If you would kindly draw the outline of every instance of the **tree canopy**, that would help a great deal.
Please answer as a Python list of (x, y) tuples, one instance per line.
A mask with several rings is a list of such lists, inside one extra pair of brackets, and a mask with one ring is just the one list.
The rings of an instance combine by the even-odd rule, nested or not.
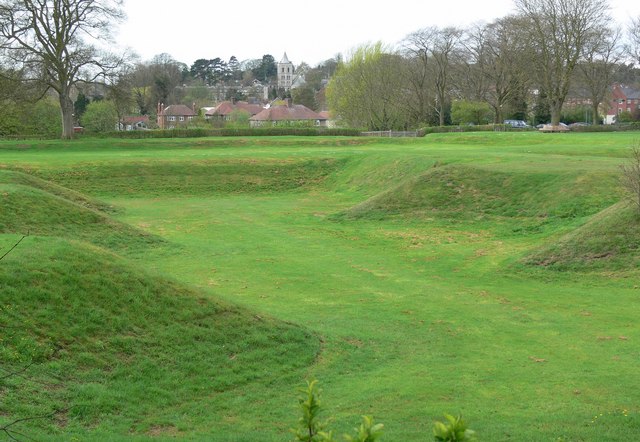
[(525, 21), (524, 29), (527, 40), (532, 43), (532, 49), (536, 54), (538, 77), (541, 86), (545, 89), (551, 113), (551, 124), (555, 126), (559, 124), (562, 107), (569, 91), (572, 75), (585, 48), (592, 39), (600, 37), (599, 30), (605, 27), (608, 20), (608, 5), (606, 0), (515, 0), (516, 6)]
[(43, 91), (53, 90), (57, 93), (60, 104), (62, 119), (62, 137), (67, 138), (73, 137), (74, 116), (74, 105), (71, 95), (75, 85), (83, 81), (92, 81), (111, 72), (121, 64), (123, 57), (117, 57), (100, 50), (95, 43), (97, 38), (110, 40), (110, 25), (119, 21), (124, 17), (121, 7), (121, 0), (2, 0), (0, 4), (0, 49), (6, 62), (25, 72), (24, 80), (43, 87)]
[(388, 130), (403, 127), (404, 120), (400, 108), (402, 89), (401, 79), (398, 73), (397, 68), (401, 62), (401, 58), (383, 47), (382, 42), (370, 45), (364, 45), (356, 49), (347, 61), (339, 65), (333, 80), (329, 85), (327, 93), (327, 98), (332, 109), (347, 123), (351, 126), (365, 128), (372, 130)]

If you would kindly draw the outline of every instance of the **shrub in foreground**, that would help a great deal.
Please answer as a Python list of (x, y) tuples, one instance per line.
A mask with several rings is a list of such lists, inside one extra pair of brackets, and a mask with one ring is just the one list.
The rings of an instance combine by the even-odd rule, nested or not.
[[(298, 428), (291, 430), (295, 436), (295, 442), (335, 442), (331, 431), (323, 431), (326, 427), (326, 422), (320, 420), (320, 414), (323, 410), (320, 400), (320, 392), (317, 386), (318, 380), (307, 381), (307, 386), (299, 390), (302, 395), (298, 398), (300, 408), (302, 415), (299, 420)], [(359, 428), (355, 428), (356, 436), (344, 435), (343, 437), (346, 442), (375, 442), (382, 436), (383, 424), (375, 424), (373, 418), (369, 416), (363, 416), (363, 421)]]
[(467, 442), (475, 441), (475, 432), (467, 427), (466, 423), (461, 416), (455, 417), (445, 413), (446, 424), (437, 420), (434, 425), (433, 431), (436, 441), (450, 442), (463, 441), (469, 441)]
[[(320, 398), (320, 393), (317, 380), (307, 381), (306, 387), (298, 390), (302, 394), (298, 399), (302, 415), (298, 421), (298, 427), (290, 430), (295, 436), (294, 442), (336, 442), (331, 431), (325, 431), (328, 424), (319, 417), (323, 410)], [(446, 423), (436, 421), (433, 428), (434, 441), (449, 442), (475, 442), (475, 432), (469, 428), (461, 416), (455, 417), (445, 413)], [(355, 431), (355, 436), (344, 434), (342, 439), (347, 442), (375, 442), (382, 437), (384, 425), (380, 423), (376, 424), (372, 416), (362, 416), (362, 423)]]

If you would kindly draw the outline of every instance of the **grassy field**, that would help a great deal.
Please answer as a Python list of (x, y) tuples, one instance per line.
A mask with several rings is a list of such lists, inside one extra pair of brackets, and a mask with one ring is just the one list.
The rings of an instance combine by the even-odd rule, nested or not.
[(640, 134), (471, 133), (434, 135), (412, 140), (353, 138), (242, 138), (171, 140), (99, 140), (0, 142), (0, 256), (26, 234), (31, 234), (0, 263), (0, 427), (21, 417), (47, 416), (11, 427), (38, 440), (100, 440), (184, 438), (219, 441), (287, 441), (297, 421), (296, 388), (312, 377), (319, 378), (330, 425), (338, 435), (350, 431), (366, 413), (385, 423), (385, 441), (431, 441), (431, 424), (445, 412), (463, 414), (482, 441), (615, 441), (640, 439), (640, 394), (636, 386), (640, 357), (640, 218), (624, 203), (617, 170)]

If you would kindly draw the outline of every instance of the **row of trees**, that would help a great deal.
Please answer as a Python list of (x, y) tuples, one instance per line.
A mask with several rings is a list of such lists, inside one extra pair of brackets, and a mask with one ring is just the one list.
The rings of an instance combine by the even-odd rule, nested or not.
[[(623, 42), (608, 13), (606, 0), (514, 0), (519, 13), (467, 29), (431, 27), (412, 32), (394, 50), (381, 43), (359, 47), (344, 63), (339, 56), (314, 68), (303, 63), (297, 70), (305, 74), (307, 85), (292, 92), (294, 100), (316, 109), (321, 105), (316, 99), (325, 79), (332, 78), (327, 92), (329, 106), (347, 125), (372, 129), (411, 128), (427, 125), (443, 125), (453, 121), (481, 121), (486, 119), (490, 109), (494, 121), (500, 122), (507, 116), (525, 120), (533, 109), (539, 119), (558, 124), (564, 103), (569, 93), (589, 99), (592, 105), (593, 122), (598, 120), (598, 105), (604, 101), (611, 82), (623, 73), (637, 80), (637, 71), (631, 63), (640, 63), (640, 18), (633, 20)], [(197, 60), (190, 67), (166, 54), (158, 55), (148, 62), (136, 64), (129, 54), (113, 55), (96, 42), (109, 40), (110, 25), (122, 19), (122, 0), (0, 0), (0, 93), (13, 103), (34, 101), (53, 93), (60, 108), (63, 137), (70, 138), (83, 108), (73, 101), (77, 92), (92, 89), (84, 95), (109, 100), (119, 116), (134, 113), (152, 116), (158, 103), (212, 104), (213, 99), (246, 98), (246, 86), (256, 80), (267, 84), (276, 78), (276, 62), (272, 55), (240, 63), (234, 56), (227, 61), (218, 58)]]
[[(119, 77), (117, 85), (125, 91), (132, 90), (135, 98), (131, 111), (145, 115), (152, 114), (157, 103), (178, 104), (205, 106), (221, 100), (246, 100), (252, 96), (262, 100), (264, 86), (269, 87), (269, 98), (273, 99), (278, 96), (283, 97), (290, 92), (277, 90), (277, 64), (273, 55), (265, 54), (262, 58), (240, 61), (234, 56), (225, 61), (218, 57), (211, 59), (198, 59), (190, 67), (175, 60), (169, 54), (160, 54), (148, 62), (138, 63), (131, 66), (128, 73)], [(339, 58), (326, 60), (314, 68), (302, 62), (296, 70), (305, 77), (307, 83), (294, 93), (295, 100), (312, 108), (318, 108), (314, 94), (323, 87), (323, 80), (328, 79), (335, 71)], [(252, 89), (256, 80), (260, 86)]]
[(110, 27), (124, 18), (122, 0), (0, 0), (0, 99), (13, 104), (32, 103), (48, 96), (54, 96), (58, 101), (62, 124), (61, 130), (63, 138), (71, 138), (83, 107), (73, 102), (77, 92), (95, 88), (96, 83), (103, 84), (103, 88), (85, 96), (110, 100), (119, 115), (134, 112), (150, 115), (155, 111), (157, 103), (177, 103), (198, 98), (207, 99), (207, 87), (232, 82), (237, 85), (255, 79), (268, 82), (276, 76), (276, 64), (273, 56), (265, 55), (262, 59), (247, 61), (244, 66), (233, 56), (227, 63), (219, 58), (197, 60), (190, 68), (164, 53), (145, 63), (135, 63), (131, 54), (114, 54), (104, 49), (111, 42)]
[(0, 54), (3, 67), (2, 74), (9, 82), (27, 84), (30, 91), (43, 96), (50, 91), (54, 92), (58, 100), (61, 112), (63, 138), (73, 137), (74, 119), (74, 106), (72, 95), (80, 82), (92, 82), (100, 78), (105, 80), (127, 61), (127, 54), (116, 55), (102, 50), (96, 42), (112, 40), (109, 32), (110, 24), (123, 19), (122, 0), (1, 0), (0, 5)]
[(606, 0), (516, 0), (517, 14), (466, 29), (451, 27), (429, 27), (410, 33), (395, 49), (379, 43), (360, 46), (339, 68), (329, 87), (328, 96), (330, 107), (348, 125), (376, 130), (415, 128), (426, 124), (443, 125), (451, 122), (452, 118), (469, 122), (486, 119), (490, 110), (493, 122), (500, 123), (507, 117), (526, 120), (533, 111), (541, 121), (559, 125), (566, 98), (570, 95), (590, 101), (592, 120), (598, 122), (600, 105), (606, 100), (612, 81), (636, 81), (640, 78), (634, 64), (640, 65), (640, 18), (631, 22), (625, 41), (608, 14), (608, 6)]

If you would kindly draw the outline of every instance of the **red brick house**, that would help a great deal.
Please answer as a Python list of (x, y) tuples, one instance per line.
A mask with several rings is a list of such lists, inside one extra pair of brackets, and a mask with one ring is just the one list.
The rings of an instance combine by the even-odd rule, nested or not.
[(198, 114), (191, 108), (185, 105), (172, 105), (165, 107), (161, 102), (158, 106), (158, 127), (161, 129), (169, 129), (187, 126)]
[(150, 121), (149, 116), (129, 116), (123, 117), (118, 126), (118, 130), (123, 131), (141, 130), (145, 130), (149, 128)]
[(605, 121), (606, 124), (611, 124), (615, 122), (615, 117), (623, 112), (629, 112), (633, 113), (636, 110), (640, 109), (640, 89), (620, 84), (613, 84), (611, 98)]
[(327, 125), (327, 117), (319, 114), (308, 108), (302, 105), (293, 105), (288, 102), (284, 105), (276, 105), (262, 111), (250, 119), (251, 127), (290, 125), (298, 125), (321, 126), (323, 127)]
[(235, 102), (228, 101), (224, 101), (214, 108), (205, 113), (205, 119), (217, 121), (229, 121), (231, 117), (231, 114), (237, 111), (241, 111), (246, 112), (249, 116), (253, 116), (261, 112), (263, 109), (262, 105), (258, 104), (252, 104), (242, 101)]

